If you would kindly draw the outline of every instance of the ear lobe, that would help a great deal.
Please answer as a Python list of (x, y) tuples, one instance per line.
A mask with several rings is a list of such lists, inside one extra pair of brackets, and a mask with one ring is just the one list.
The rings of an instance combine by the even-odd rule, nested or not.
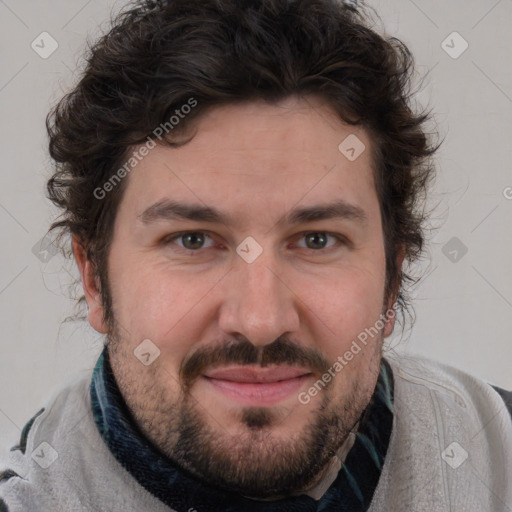
[(400, 249), (397, 256), (397, 269), (400, 270), (401, 270), (403, 262), (405, 258), (405, 247), (403, 244), (400, 248)]
[(92, 263), (87, 257), (86, 251), (76, 235), (73, 235), (73, 251), (76, 262), (80, 272), (82, 284), (88, 306), (88, 317), (90, 325), (98, 332), (102, 334), (107, 334), (108, 330), (104, 320), (104, 310), (102, 305), (99, 281)]
[(383, 337), (386, 338), (391, 335), (394, 329), (395, 321), (395, 315), (389, 316), (389, 312), (392, 308), (388, 308), (384, 314), (386, 315), (386, 319), (385, 322), (386, 322), (383, 333)]

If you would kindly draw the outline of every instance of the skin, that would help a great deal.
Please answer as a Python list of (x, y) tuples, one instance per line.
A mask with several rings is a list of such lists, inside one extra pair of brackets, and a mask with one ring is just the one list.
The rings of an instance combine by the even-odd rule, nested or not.
[[(132, 170), (116, 219), (108, 267), (116, 328), (110, 333), (103, 319), (101, 298), (92, 267), (77, 239), (73, 246), (89, 308), (89, 320), (93, 328), (110, 336), (109, 352), (116, 380), (133, 416), (146, 436), (177, 464), (205, 482), (252, 497), (273, 498), (311, 487), (323, 476), (333, 452), (341, 446), (367, 406), (376, 384), (382, 355), (382, 342), (393, 331), (393, 317), (322, 391), (305, 404), (298, 401), (298, 394), (309, 389), (366, 328), (371, 328), (396, 299), (393, 293), (385, 304), (385, 255), (380, 210), (372, 173), (371, 139), (363, 128), (345, 125), (328, 105), (317, 98), (292, 98), (275, 105), (253, 102), (214, 108), (200, 119), (193, 139), (180, 148), (157, 146)], [(260, 406), (243, 404), (227, 396), (203, 377), (205, 371), (225, 366), (275, 367), (287, 360), (289, 366), (306, 368), (310, 373), (297, 390), (275, 404)], [(165, 198), (216, 207), (227, 214), (234, 224), (162, 219), (144, 224), (140, 215), (150, 206)], [(321, 220), (297, 225), (278, 224), (278, 220), (292, 209), (341, 199), (364, 210), (366, 222), (346, 218)], [(355, 161), (349, 161), (337, 148), (349, 134), (356, 134), (367, 148)], [(133, 354), (143, 339), (149, 339), (161, 350), (158, 358), (146, 367)], [(250, 235), (264, 250), (254, 262), (248, 263), (235, 252), (238, 245)], [(169, 237), (182, 231), (202, 232), (205, 242)], [(322, 244), (302, 235), (308, 232), (339, 235), (341, 240), (330, 235)], [(284, 340), (292, 349), (288, 361), (280, 350), (270, 351)], [(195, 361), (199, 376), (186, 364)]]

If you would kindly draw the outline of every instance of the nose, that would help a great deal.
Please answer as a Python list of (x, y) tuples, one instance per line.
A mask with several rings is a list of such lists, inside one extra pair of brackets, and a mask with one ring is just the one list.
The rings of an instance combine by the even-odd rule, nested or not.
[(234, 267), (223, 282), (223, 301), (220, 309), (219, 328), (228, 335), (242, 335), (250, 341), (254, 346), (262, 346), (273, 343), (277, 338), (286, 334), (297, 332), (300, 322), (297, 296), (292, 290), (284, 272), (276, 264), (275, 259), (264, 251), (254, 262), (248, 263), (241, 259), (235, 263)]

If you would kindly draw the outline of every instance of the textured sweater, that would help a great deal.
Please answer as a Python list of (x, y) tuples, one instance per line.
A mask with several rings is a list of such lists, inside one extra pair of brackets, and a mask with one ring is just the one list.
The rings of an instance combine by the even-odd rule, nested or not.
[(384, 359), (374, 395), (366, 411), (354, 444), (335, 480), (318, 501), (304, 494), (273, 502), (256, 501), (212, 489), (175, 467), (144, 438), (130, 417), (109, 367), (105, 351), (99, 359), (93, 374), (80, 379), (57, 394), (25, 427), (20, 445), (12, 449), (10, 459), (0, 465), (0, 512), (71, 512), (75, 511), (142, 512), (202, 512), (218, 510), (304, 511), (433, 512), (440, 511), (499, 512), (512, 510), (512, 421), (505, 402), (512, 402), (512, 396), (465, 372), (418, 357), (400, 357), (390, 354)]

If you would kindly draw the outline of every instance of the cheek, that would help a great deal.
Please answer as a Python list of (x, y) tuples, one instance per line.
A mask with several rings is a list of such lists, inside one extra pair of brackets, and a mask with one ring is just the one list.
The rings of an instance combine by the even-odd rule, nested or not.
[(374, 267), (371, 271), (360, 267), (352, 266), (344, 269), (338, 273), (333, 273), (331, 278), (316, 282), (302, 282), (303, 289), (308, 291), (303, 299), (312, 312), (308, 314), (313, 322), (317, 327), (315, 335), (319, 349), (330, 359), (335, 359), (346, 351), (359, 334), (375, 325), (382, 311), (385, 273), (380, 267)]
[[(179, 347), (175, 346), (176, 340), (190, 339), (192, 335), (191, 330), (195, 325), (200, 326), (197, 320), (197, 312), (204, 309), (205, 298), (222, 276), (219, 272), (200, 272), (174, 267), (164, 263), (142, 257), (140, 258), (125, 258), (121, 264), (112, 267), (111, 280), (112, 295), (116, 319), (130, 334), (131, 344), (136, 345), (143, 339), (148, 338), (155, 342), (164, 351), (170, 343), (179, 351)], [(187, 336), (182, 332), (187, 325)], [(191, 318), (195, 319), (191, 326)]]

